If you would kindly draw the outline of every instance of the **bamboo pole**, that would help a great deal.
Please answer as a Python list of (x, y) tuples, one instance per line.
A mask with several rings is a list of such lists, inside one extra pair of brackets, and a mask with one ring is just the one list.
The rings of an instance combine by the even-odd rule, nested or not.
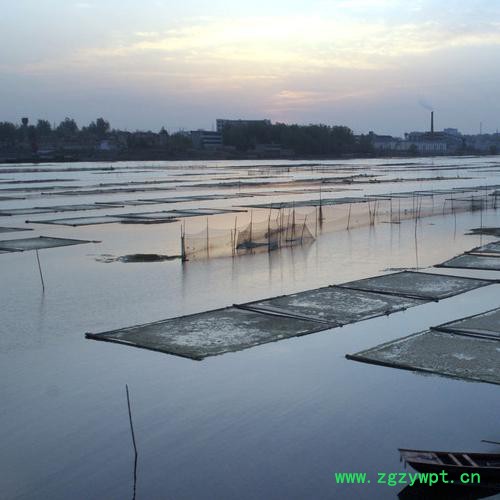
[(233, 255), (236, 255), (237, 245), (237, 214), (235, 217), (234, 234), (234, 240), (233, 251)]
[(307, 216), (306, 214), (304, 221), (301, 234), (301, 246), (303, 243), (303, 237), (306, 225), (307, 217)]
[(136, 496), (137, 474), (137, 470), (138, 454), (136, 443), (131, 410), (130, 399), (128, 386), (126, 383), (126, 392), (128, 412), (129, 417), (130, 431), (131, 429), (132, 442), (134, 450), (134, 477), (133, 496), (134, 500)]
[(207, 258), (211, 257), (210, 256), (209, 249), (209, 219), (207, 216), (206, 221), (206, 236), (207, 254)]
[(187, 258), (185, 244), (185, 221), (184, 220), (182, 224), (181, 225), (181, 260), (184, 262), (188, 260)]
[(267, 233), (268, 245), (268, 252), (272, 251), (271, 250), (271, 232), (270, 228), (271, 214), (271, 210), (270, 208), (268, 219), (268, 229)]
[(250, 249), (252, 249), (253, 228), (253, 210), (251, 210), (250, 228), (249, 235), (249, 241)]
[(45, 292), (45, 287), (44, 282), (43, 275), (40, 262), (38, 249), (36, 249), (36, 256), (38, 265), (39, 273), (41, 281), (42, 287), (42, 291)]

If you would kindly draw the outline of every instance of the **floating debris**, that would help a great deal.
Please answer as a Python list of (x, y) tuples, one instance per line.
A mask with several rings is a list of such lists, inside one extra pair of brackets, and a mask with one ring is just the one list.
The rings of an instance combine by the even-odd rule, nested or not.
[(137, 263), (158, 262), (169, 261), (179, 259), (182, 257), (180, 255), (168, 256), (170, 255), (152, 254), (133, 254), (116, 257), (112, 255), (108, 254), (103, 254), (95, 259), (97, 262), (108, 263), (118, 262), (127, 263)]

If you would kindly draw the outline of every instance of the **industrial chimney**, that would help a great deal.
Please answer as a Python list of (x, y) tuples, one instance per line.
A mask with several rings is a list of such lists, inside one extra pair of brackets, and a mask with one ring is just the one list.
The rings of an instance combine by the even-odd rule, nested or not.
[(434, 111), (431, 111), (431, 134), (434, 134)]

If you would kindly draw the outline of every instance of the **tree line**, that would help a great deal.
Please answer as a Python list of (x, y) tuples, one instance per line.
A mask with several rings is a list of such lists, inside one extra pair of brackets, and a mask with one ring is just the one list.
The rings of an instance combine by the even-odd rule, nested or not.
[(360, 153), (372, 153), (371, 137), (367, 135), (355, 136), (352, 130), (346, 126), (308, 125), (303, 125), (278, 123), (274, 124), (260, 123), (243, 124), (233, 124), (225, 126), (223, 130), (223, 141), (225, 145), (233, 146), (240, 151), (247, 151), (253, 149), (259, 144), (277, 144), (284, 148), (293, 150), (296, 154), (313, 155)]
[[(223, 142), (225, 146), (231, 146), (241, 153), (251, 151), (261, 144), (276, 145), (300, 155), (322, 155), (367, 154), (373, 152), (370, 135), (355, 136), (352, 130), (345, 126), (330, 126), (318, 124), (303, 125), (278, 123), (274, 124), (257, 122), (226, 125), (223, 130)], [(34, 124), (30, 124), (27, 118), (23, 118), (21, 125), (8, 122), (0, 122), (0, 145), (15, 146), (22, 144), (30, 145), (35, 149), (40, 143), (74, 143), (84, 145), (91, 145), (117, 134), (124, 134), (127, 149), (143, 149), (158, 148), (176, 151), (187, 151), (193, 147), (189, 134), (177, 133), (169, 135), (163, 127), (159, 133), (137, 131), (132, 133), (110, 128), (110, 122), (101, 117), (80, 128), (74, 119), (66, 118), (59, 123), (52, 125), (48, 120), (40, 119)]]
[(52, 125), (48, 120), (42, 119), (37, 120), (36, 124), (29, 124), (28, 118), (23, 118), (21, 124), (17, 124), (5, 121), (0, 123), (0, 140), (7, 143), (14, 144), (27, 140), (31, 141), (49, 139), (65, 139), (88, 138), (103, 139), (110, 130), (110, 126), (109, 122), (101, 118), (91, 122), (88, 126), (84, 126), (80, 129), (75, 120), (71, 118), (66, 118), (57, 125)]

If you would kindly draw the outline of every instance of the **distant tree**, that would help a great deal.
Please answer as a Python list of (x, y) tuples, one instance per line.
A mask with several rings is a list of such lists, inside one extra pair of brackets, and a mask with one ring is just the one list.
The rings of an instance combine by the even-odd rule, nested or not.
[(16, 125), (10, 122), (0, 122), (0, 141), (5, 142), (11, 144), (15, 142), (18, 134), (18, 131)]
[(46, 138), (50, 136), (52, 132), (52, 128), (50, 123), (48, 120), (40, 119), (37, 121), (36, 130), (37, 136), (40, 138)]
[(242, 152), (253, 148), (258, 144), (278, 144), (299, 154), (313, 155), (338, 154), (356, 151), (359, 147), (351, 130), (344, 126), (309, 125), (303, 126), (297, 125), (257, 123), (246, 124), (242, 123), (226, 126), (223, 131), (224, 144), (233, 146)]
[(191, 139), (184, 134), (180, 133), (174, 133), (169, 138), (169, 149), (174, 153), (178, 152), (182, 152), (186, 151), (190, 149), (192, 145)]
[(110, 123), (102, 118), (98, 118), (95, 122), (90, 123), (86, 130), (97, 138), (102, 140), (110, 130)]
[(27, 129), (27, 137), (33, 151), (36, 152), (38, 148), (37, 131), (36, 127), (34, 125), (30, 125)]
[(79, 130), (75, 120), (70, 118), (66, 117), (58, 126), (56, 130), (59, 135), (66, 138), (75, 136)]
[(22, 124), (23, 127), (27, 127), (29, 122), (29, 118), (25, 117), (24, 116), (21, 120)]
[(372, 141), (372, 137), (369, 135), (363, 135), (363, 134), (359, 136), (358, 141), (358, 152), (363, 153), (373, 153), (374, 150)]

